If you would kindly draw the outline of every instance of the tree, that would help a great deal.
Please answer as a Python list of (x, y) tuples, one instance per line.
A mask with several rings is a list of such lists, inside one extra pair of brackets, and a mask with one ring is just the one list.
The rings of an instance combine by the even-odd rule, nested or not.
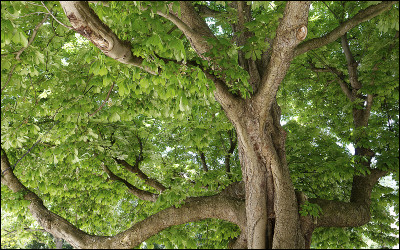
[[(190, 247), (202, 246), (205, 230), (219, 230), (212, 242), (223, 245), (233, 248), (308, 248), (314, 231), (321, 236), (325, 227), (356, 228), (352, 231), (341, 230), (344, 236), (361, 245), (359, 227), (368, 224), (372, 233), (376, 215), (384, 218), (386, 244), (396, 244), (389, 228), (394, 219), (387, 214), (388, 206), (394, 206), (398, 215), (397, 191), (378, 184), (380, 178), (390, 174), (398, 184), (398, 7), (395, 2), (335, 2), (331, 3), (289, 2), (274, 3), (260, 2), (102, 2), (12, 2), (2, 5), (2, 199), (6, 200), (6, 209), (25, 214), (28, 209), (44, 230), (78, 248), (130, 248), (139, 246), (143, 241)], [(354, 145), (355, 153), (351, 156), (346, 148), (348, 144)], [(281, 127), (281, 115), (290, 121)], [(177, 238), (177, 242), (156, 241), (162, 239)], [(188, 228), (201, 233), (190, 236)]]

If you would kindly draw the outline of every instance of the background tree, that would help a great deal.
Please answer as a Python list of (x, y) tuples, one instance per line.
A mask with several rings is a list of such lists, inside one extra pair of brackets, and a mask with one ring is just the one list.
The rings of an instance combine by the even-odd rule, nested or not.
[[(342, 246), (363, 246), (366, 237), (386, 246), (393, 246), (397, 239), (389, 234), (399, 232), (389, 226), (398, 218), (398, 190), (377, 183), (382, 176), (390, 175), (398, 184), (398, 5), (394, 2), (335, 2), (331, 3), (287, 2), (276, 3), (260, 2), (178, 2), (7, 2), (2, 5), (2, 159), (2, 209), (25, 216), (29, 211), (43, 229), (77, 247), (115, 248), (142, 247), (204, 247), (293, 248)], [(394, 207), (397, 216), (389, 216), (389, 207)], [(354, 145), (354, 155), (345, 146)], [(281, 127), (281, 117), (288, 123)], [(382, 234), (376, 235), (379, 226)]]

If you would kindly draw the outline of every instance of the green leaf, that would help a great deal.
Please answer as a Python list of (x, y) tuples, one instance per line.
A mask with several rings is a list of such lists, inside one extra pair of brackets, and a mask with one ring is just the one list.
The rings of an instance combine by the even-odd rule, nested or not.
[(119, 117), (118, 113), (114, 112), (116, 113), (113, 113), (109, 119), (110, 122), (113, 122), (120, 121), (120, 115)]
[(99, 75), (102, 76), (107, 75), (108, 71), (106, 67), (104, 65), (97, 71), (99, 72), (94, 73)]
[(112, 79), (111, 76), (107, 75), (107, 76), (103, 78), (103, 86), (108, 86), (112, 83)]

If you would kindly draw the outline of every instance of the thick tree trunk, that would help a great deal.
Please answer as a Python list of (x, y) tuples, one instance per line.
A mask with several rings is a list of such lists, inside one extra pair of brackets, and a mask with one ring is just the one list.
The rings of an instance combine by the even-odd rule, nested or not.
[(280, 124), (280, 110), (275, 100), (271, 107), (266, 120), (258, 114), (260, 113), (250, 99), (241, 103), (240, 108), (233, 117), (228, 114), (236, 128), (238, 139), (238, 145), (246, 196), (247, 244), (248, 248), (304, 248), (305, 244), (300, 225), (297, 200), (295, 194), (294, 189), (286, 162), (285, 145), (286, 134)]

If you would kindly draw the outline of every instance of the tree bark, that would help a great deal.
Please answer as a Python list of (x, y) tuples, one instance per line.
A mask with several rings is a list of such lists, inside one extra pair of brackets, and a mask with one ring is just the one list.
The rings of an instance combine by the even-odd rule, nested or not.
[(286, 134), (280, 124), (280, 109), (275, 100), (272, 106), (266, 120), (261, 120), (258, 110), (252, 104), (252, 100), (242, 102), (242, 106), (238, 106), (240, 116), (234, 115), (233, 123), (237, 131), (239, 155), (242, 167), (242, 173), (245, 186), (246, 213), (247, 229), (247, 248), (304, 248), (304, 239), (301, 233), (297, 201), (287, 165), (286, 161), (285, 144)]

